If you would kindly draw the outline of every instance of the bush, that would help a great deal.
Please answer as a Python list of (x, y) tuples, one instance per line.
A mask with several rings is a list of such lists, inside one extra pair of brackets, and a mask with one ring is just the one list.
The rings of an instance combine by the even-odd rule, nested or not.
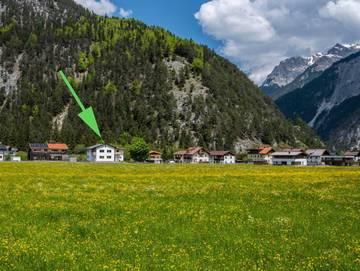
[(145, 161), (148, 157), (149, 152), (150, 150), (148, 145), (143, 138), (136, 137), (135, 138), (134, 137), (130, 146), (130, 154), (131, 158), (135, 161), (141, 162)]
[(28, 156), (26, 152), (20, 151), (16, 153), (16, 157), (17, 156), (21, 157), (21, 161), (27, 161), (28, 160)]

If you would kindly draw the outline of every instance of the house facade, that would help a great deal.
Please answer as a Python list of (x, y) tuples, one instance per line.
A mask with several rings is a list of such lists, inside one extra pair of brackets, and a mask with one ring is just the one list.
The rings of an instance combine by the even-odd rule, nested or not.
[(157, 151), (150, 151), (149, 153), (149, 157), (147, 161), (151, 163), (157, 164), (161, 164), (163, 161), (162, 157), (162, 153), (161, 153)]
[(48, 149), (47, 156), (48, 160), (55, 161), (69, 161), (69, 156), (68, 151), (69, 149), (67, 145), (62, 143), (49, 143), (48, 145)]
[(117, 148), (111, 145), (107, 144), (98, 144), (87, 148), (87, 160), (91, 162), (123, 162), (124, 160), (124, 149)]
[(247, 152), (247, 156), (249, 161), (254, 163), (255, 164), (271, 164), (271, 160), (272, 158), (271, 154), (275, 152), (273, 148), (271, 147), (260, 147), (262, 148), (248, 149)]
[(11, 159), (16, 156), (16, 154), (18, 150), (17, 148), (12, 147), (4, 145), (3, 146), (0, 142), (0, 162), (5, 161), (6, 159), (6, 157), (10, 157), (10, 159)]
[(345, 152), (344, 156), (352, 157), (355, 163), (356, 162), (360, 162), (360, 151), (358, 150), (351, 150), (353, 151), (349, 151)]
[(210, 152), (205, 149), (201, 147), (192, 147), (185, 150), (177, 152), (174, 155), (174, 161), (178, 163), (209, 163), (210, 161)]
[(235, 154), (229, 151), (211, 151), (210, 154), (210, 161), (211, 163), (226, 164), (235, 164), (236, 162)]
[(48, 156), (48, 146), (47, 144), (39, 143), (30, 143), (28, 147), (28, 159), (32, 161), (45, 160), (47, 160)]
[(354, 157), (350, 156), (344, 156), (331, 155), (327, 156), (324, 156), (323, 159), (325, 165), (330, 166), (350, 166), (354, 164)]
[(303, 166), (307, 166), (307, 155), (305, 152), (301, 151), (282, 151), (280, 152), (275, 152), (271, 154), (272, 158), (272, 165), (284, 165)]
[(125, 158), (125, 149), (121, 148), (115, 148), (115, 162), (124, 162)]
[(329, 156), (330, 154), (330, 152), (328, 150), (324, 149), (308, 149), (307, 151), (306, 149), (307, 159), (307, 164), (310, 166), (314, 166), (325, 165), (325, 161), (324, 160), (325, 156)]

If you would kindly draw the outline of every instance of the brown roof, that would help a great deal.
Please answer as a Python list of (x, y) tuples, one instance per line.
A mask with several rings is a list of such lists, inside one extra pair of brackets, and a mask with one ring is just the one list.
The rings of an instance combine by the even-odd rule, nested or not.
[(68, 146), (66, 144), (60, 143), (50, 143), (52, 144), (48, 144), (48, 148), (51, 150), (68, 150)]
[(201, 147), (192, 147), (188, 148), (188, 149), (176, 152), (175, 155), (193, 155), (197, 153), (202, 150), (203, 151), (209, 154), (210, 154), (207, 150)]
[(155, 151), (151, 151), (150, 150), (149, 155), (161, 155), (161, 152)]
[(269, 153), (274, 151), (272, 147), (266, 147), (264, 148), (260, 148), (259, 154), (264, 155), (270, 154)]
[(360, 151), (348, 151), (343, 155), (348, 156), (360, 156)]
[(224, 156), (228, 154), (233, 155), (235, 155), (230, 151), (211, 151), (210, 154), (212, 156)]
[(327, 155), (331, 154), (327, 151), (329, 150), (323, 149), (308, 149), (307, 151), (306, 149), (306, 154), (310, 156), (321, 156)]

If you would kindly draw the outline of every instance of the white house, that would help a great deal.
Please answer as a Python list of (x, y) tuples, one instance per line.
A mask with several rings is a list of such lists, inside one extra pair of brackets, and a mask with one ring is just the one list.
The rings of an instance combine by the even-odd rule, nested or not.
[(272, 164), (275, 165), (290, 165), (307, 166), (307, 155), (305, 152), (301, 151), (283, 151), (279, 152), (276, 152), (272, 153)]
[(151, 163), (157, 164), (161, 164), (163, 161), (162, 157), (162, 153), (161, 153), (157, 151), (150, 151), (149, 153), (149, 157), (147, 161)]
[(6, 156), (7, 157), (10, 157), (11, 160), (11, 157), (15, 156), (18, 150), (18, 149), (13, 147), (2, 145), (0, 141), (0, 162), (5, 161)]
[(121, 148), (115, 148), (115, 162), (124, 162), (125, 158), (125, 149)]
[(210, 161), (210, 152), (205, 149), (201, 147), (192, 147), (185, 150), (174, 153), (174, 160), (179, 163), (209, 163)]
[(324, 158), (325, 156), (329, 156), (330, 154), (328, 150), (324, 149), (310, 149), (305, 151), (308, 156), (307, 159), (307, 164), (311, 166), (325, 165)]
[(234, 164), (236, 163), (236, 159), (234, 154), (232, 152), (228, 151), (211, 151), (210, 154), (210, 161), (211, 163), (230, 164)]
[(105, 144), (98, 144), (87, 148), (87, 160), (91, 162), (120, 162), (124, 161), (124, 150), (122, 149), (118, 149), (115, 147), (111, 145)]
[(360, 151), (358, 150), (354, 150), (350, 151), (345, 152), (344, 156), (345, 155), (346, 156), (353, 157), (353, 159), (355, 162), (359, 162), (360, 160)]
[(253, 163), (256, 164), (271, 164), (271, 160), (272, 158), (271, 154), (275, 152), (273, 148), (271, 147), (263, 147), (259, 148), (253, 149), (248, 149), (247, 152), (248, 160)]

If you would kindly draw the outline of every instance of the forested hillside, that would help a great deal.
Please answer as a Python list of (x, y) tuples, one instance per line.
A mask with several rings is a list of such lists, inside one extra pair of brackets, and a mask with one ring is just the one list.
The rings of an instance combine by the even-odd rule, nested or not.
[(59, 78), (57, 73), (61, 68), (66, 73), (85, 104), (93, 106), (105, 141), (126, 145), (133, 136), (141, 136), (155, 147), (163, 150), (196, 144), (215, 149), (244, 147), (244, 142), (285, 143), (292, 145), (306, 144), (312, 146), (319, 143), (315, 136), (302, 125), (294, 126), (286, 120), (274, 105), (237, 67), (204, 46), (197, 45), (193, 41), (181, 39), (162, 29), (155, 27), (149, 27), (138, 21), (97, 16), (77, 5), (71, 0), (50, 1), (30, 0), (1, 0), (0, 13), (0, 88), (0, 141), (24, 148), (28, 142), (63, 141), (74, 147), (77, 143), (92, 144), (98, 140), (77, 116), (79, 109), (70, 96), (64, 84)]

